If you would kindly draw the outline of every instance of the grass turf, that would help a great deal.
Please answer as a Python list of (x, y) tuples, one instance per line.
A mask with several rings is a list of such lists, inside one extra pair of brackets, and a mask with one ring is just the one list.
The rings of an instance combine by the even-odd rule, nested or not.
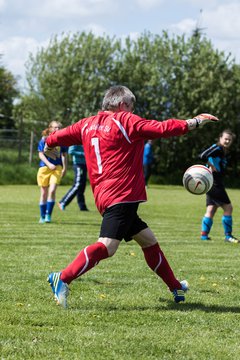
[[(140, 205), (139, 214), (147, 222), (158, 238), (162, 248), (178, 278), (188, 280), (191, 288), (187, 296), (186, 303), (174, 304), (170, 293), (163, 282), (146, 266), (141, 249), (134, 242), (122, 243), (114, 257), (101, 262), (98, 266), (71, 284), (71, 290), (69, 298), (69, 309), (65, 310), (57, 306), (53, 300), (51, 290), (46, 281), (49, 272), (61, 270), (73, 259), (80, 249), (98, 238), (101, 218), (95, 207), (90, 189), (87, 187), (86, 198), (90, 212), (79, 212), (75, 199), (63, 213), (55, 206), (52, 224), (38, 225), (39, 213), (38, 205), (39, 197), (39, 189), (35, 186), (0, 186), (1, 278), (0, 288), (1, 304), (0, 351), (1, 359), (63, 359), (100, 360), (104, 359), (125, 360), (176, 359), (180, 360), (193, 359), (201, 360), (212, 359), (240, 359), (239, 333), (240, 329), (239, 280), (239, 262), (240, 244), (225, 244), (221, 222), (221, 209), (215, 216), (211, 235), (213, 241), (199, 241), (201, 219), (205, 210), (205, 197), (191, 195), (181, 187), (152, 185), (148, 190), (148, 202)], [(234, 206), (234, 235), (238, 235), (240, 213), (239, 204), (240, 190), (228, 190)], [(64, 194), (68, 187), (60, 186), (57, 195), (58, 199)]]

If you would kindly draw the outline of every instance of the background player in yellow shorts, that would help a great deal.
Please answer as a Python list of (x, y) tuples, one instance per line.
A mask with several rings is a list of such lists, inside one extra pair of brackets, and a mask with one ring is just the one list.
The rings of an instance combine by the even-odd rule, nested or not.
[(61, 179), (65, 174), (67, 169), (67, 147), (56, 147), (55, 150), (56, 159), (51, 158), (44, 155), (44, 151), (45, 141), (46, 137), (52, 132), (58, 130), (62, 128), (62, 124), (57, 121), (51, 121), (47, 129), (43, 130), (41, 139), (38, 145), (39, 158), (40, 158), (39, 168), (37, 176), (37, 182), (40, 187), (40, 200), (39, 204), (40, 210), (40, 218), (39, 223), (51, 223), (51, 218), (52, 212), (55, 204), (56, 192), (57, 187), (60, 183)]

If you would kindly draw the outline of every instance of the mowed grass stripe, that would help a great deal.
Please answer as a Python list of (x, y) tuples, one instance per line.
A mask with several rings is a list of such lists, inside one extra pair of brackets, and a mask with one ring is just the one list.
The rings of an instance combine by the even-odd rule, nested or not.
[[(119, 359), (147, 360), (156, 359), (195, 359), (199, 360), (212, 359), (240, 359), (239, 335), (240, 327), (239, 281), (240, 277), (239, 265), (240, 245), (225, 244), (221, 222), (221, 210), (215, 215), (211, 242), (199, 241), (201, 219), (205, 210), (205, 197), (191, 195), (180, 186), (162, 186), (150, 185), (148, 192), (148, 202), (140, 205), (139, 213), (153, 230), (177, 276), (181, 279), (187, 279), (191, 287), (185, 304), (174, 304), (171, 295), (162, 281), (146, 266), (141, 249), (133, 242), (127, 243), (123, 242), (114, 257), (102, 262), (95, 268), (71, 284), (71, 292), (69, 298), (69, 309), (65, 311), (56, 306), (46, 279), (49, 272), (61, 270), (74, 258), (81, 248), (97, 240), (101, 222), (101, 217), (96, 210), (89, 185), (86, 192), (87, 205), (90, 209), (89, 213), (79, 212), (75, 199), (64, 213), (55, 207), (52, 224), (39, 225), (39, 190), (37, 186), (0, 186), (0, 210), (1, 282), (0, 286), (1, 308), (0, 349), (2, 359), (82, 359), (86, 360)], [(240, 217), (239, 201), (240, 190), (228, 190), (234, 206), (234, 235), (238, 236)], [(57, 195), (59, 200), (68, 187), (60, 185)]]

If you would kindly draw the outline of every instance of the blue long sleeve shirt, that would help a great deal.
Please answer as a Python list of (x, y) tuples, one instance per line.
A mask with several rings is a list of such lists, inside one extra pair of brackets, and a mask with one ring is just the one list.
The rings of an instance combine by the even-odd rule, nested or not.
[(73, 145), (69, 147), (68, 152), (72, 157), (73, 163), (75, 165), (84, 165), (86, 164), (84, 150), (82, 145)]

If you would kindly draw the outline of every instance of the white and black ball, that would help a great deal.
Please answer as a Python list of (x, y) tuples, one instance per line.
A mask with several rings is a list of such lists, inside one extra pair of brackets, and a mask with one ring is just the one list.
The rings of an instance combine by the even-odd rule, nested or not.
[(191, 193), (197, 195), (201, 195), (207, 193), (211, 188), (213, 184), (213, 177), (212, 173), (209, 168), (203, 165), (193, 165), (186, 170), (183, 176), (183, 184), (186, 189)]

